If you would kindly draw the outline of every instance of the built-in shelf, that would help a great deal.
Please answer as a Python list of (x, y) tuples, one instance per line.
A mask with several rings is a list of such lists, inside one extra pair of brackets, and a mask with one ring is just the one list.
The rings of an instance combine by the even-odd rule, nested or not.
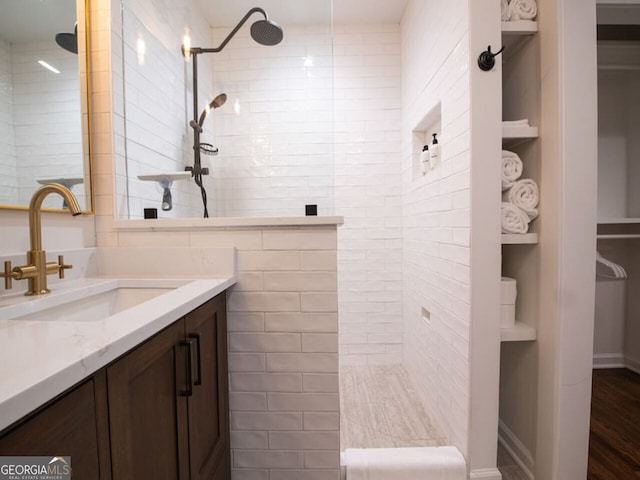
[(506, 328), (504, 327), (501, 328), (501, 342), (527, 341), (531, 341), (536, 340), (537, 336), (536, 329), (532, 327), (521, 322), (516, 321), (514, 326)]
[(503, 61), (508, 61), (508, 59), (518, 51), (520, 47), (538, 31), (537, 22), (528, 20), (521, 20), (519, 21), (510, 21), (501, 23), (502, 37), (502, 43), (505, 48), (503, 56)]
[(501, 234), (501, 244), (538, 244), (538, 233), (527, 233), (525, 234)]
[(502, 124), (502, 143), (504, 148), (512, 148), (520, 144), (534, 139), (538, 137), (538, 128), (536, 127), (525, 125), (506, 125)]
[(604, 218), (598, 219), (598, 224), (640, 224), (640, 218), (636, 217), (630, 217), (614, 218), (610, 217), (608, 218)]
[(38, 178), (37, 182), (42, 185), (51, 184), (53, 183), (60, 184), (68, 188), (70, 188), (75, 185), (82, 184), (85, 180), (81, 177), (57, 177), (55, 178)]
[(179, 171), (177, 172), (171, 172), (155, 174), (139, 175), (137, 176), (139, 180), (146, 181), (171, 182), (176, 180), (187, 179), (191, 178), (191, 172), (187, 171)]

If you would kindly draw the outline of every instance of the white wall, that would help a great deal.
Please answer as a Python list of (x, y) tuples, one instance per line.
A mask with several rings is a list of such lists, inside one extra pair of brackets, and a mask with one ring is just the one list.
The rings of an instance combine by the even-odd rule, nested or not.
[(340, 313), (340, 364), (402, 363), (402, 276), (402, 230), (402, 191), (400, 157), (401, 96), (400, 65), (400, 25), (369, 24), (365, 25), (336, 25), (334, 29), (336, 213), (346, 218), (338, 233), (338, 258)]
[[(470, 295), (470, 226), (471, 222), (470, 119), (470, 101), (468, 17), (468, 1), (421, 0), (409, 2), (402, 24), (403, 131), (402, 136), (403, 212), (403, 284), (404, 363), (416, 381), (420, 392), (431, 407), (447, 439), (466, 455), (468, 451), (470, 402), (469, 387)], [(414, 178), (412, 129), (441, 101), (441, 131), (439, 136), (442, 150), (442, 164), (423, 177)], [(423, 320), (421, 314), (422, 307), (430, 311), (430, 321)]]

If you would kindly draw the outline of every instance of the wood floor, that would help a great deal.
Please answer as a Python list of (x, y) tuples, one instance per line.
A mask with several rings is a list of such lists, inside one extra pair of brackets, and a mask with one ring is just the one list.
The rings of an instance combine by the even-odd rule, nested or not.
[(617, 480), (640, 479), (640, 375), (624, 369), (593, 370), (593, 384), (588, 473), (587, 480)]

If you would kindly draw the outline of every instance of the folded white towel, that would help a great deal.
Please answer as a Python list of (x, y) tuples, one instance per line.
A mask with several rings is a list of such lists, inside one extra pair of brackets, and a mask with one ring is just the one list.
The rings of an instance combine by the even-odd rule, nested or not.
[(532, 20), (536, 17), (537, 13), (537, 5), (535, 0), (510, 0), (509, 7), (509, 21), (528, 20)]
[(513, 186), (504, 192), (503, 193), (503, 201), (509, 202), (516, 206), (526, 213), (529, 219), (532, 220), (538, 216), (538, 211), (537, 207), (539, 202), (539, 190), (536, 182), (530, 179), (522, 179), (516, 181)]
[(466, 480), (466, 463), (460, 451), (456, 447), (448, 446), (444, 447), (385, 448), (357, 449), (347, 449), (345, 453), (347, 480)]
[(510, 188), (514, 185), (515, 181), (519, 179), (522, 174), (523, 166), (522, 162), (519, 156), (514, 152), (502, 150), (502, 192)]
[(509, 9), (508, 0), (501, 0), (501, 21), (508, 21), (509, 19)]
[(526, 213), (511, 203), (507, 202), (502, 202), (501, 208), (502, 224), (501, 231), (505, 234), (522, 234), (527, 233), (528, 229), (529, 219)]

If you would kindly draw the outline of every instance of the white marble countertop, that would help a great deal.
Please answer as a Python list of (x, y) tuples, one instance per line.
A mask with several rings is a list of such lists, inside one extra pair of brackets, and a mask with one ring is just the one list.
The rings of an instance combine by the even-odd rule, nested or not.
[[(75, 321), (53, 320), (33, 320), (15, 319), (16, 308), (15, 303), (25, 303), (16, 298), (13, 303), (8, 296), (3, 296), (4, 301), (0, 303), (0, 339), (2, 346), (0, 350), (0, 431), (67, 389), (90, 375), (216, 295), (224, 291), (238, 281), (235, 276), (213, 279), (143, 279), (139, 281), (157, 288), (175, 288), (148, 301), (136, 305), (102, 320)], [(95, 278), (67, 282), (64, 287), (58, 287), (54, 293), (31, 301), (42, 301), (47, 308), (56, 303), (60, 295), (86, 296), (103, 288), (110, 282), (124, 282), (131, 286), (135, 279), (124, 279)]]

